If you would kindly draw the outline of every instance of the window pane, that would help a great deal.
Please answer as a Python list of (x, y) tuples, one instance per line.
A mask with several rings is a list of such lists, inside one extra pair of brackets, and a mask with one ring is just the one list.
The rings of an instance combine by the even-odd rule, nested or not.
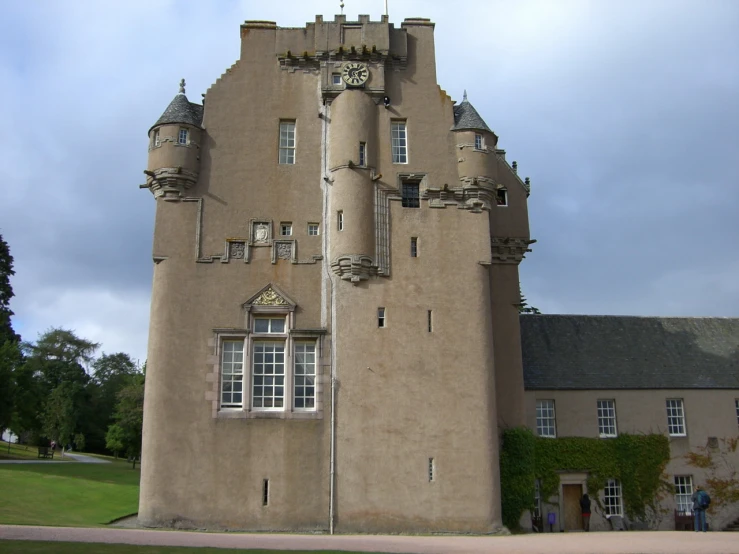
[(235, 394), (241, 392), (241, 382), (243, 378), (243, 366), (242, 361), (244, 343), (243, 340), (231, 340), (222, 342), (221, 365), (221, 408), (236, 407), (242, 407), (242, 398), (240, 394)]
[(315, 398), (314, 375), (316, 374), (315, 353), (315, 344), (311, 343), (299, 343), (295, 345), (294, 389), (293, 392), (294, 399), (293, 404), (295, 408), (313, 408)]
[(405, 122), (393, 122), (391, 126), (391, 146), (393, 161), (393, 163), (407, 163), (406, 125)]
[(419, 187), (418, 183), (407, 183), (403, 182), (402, 185), (402, 206), (412, 208), (419, 208), (420, 206)]
[(285, 320), (281, 318), (279, 319), (272, 319), (271, 322), (271, 332), (276, 333), (284, 333), (285, 325)]
[[(268, 343), (254, 342), (254, 358), (252, 382), (252, 406), (256, 408), (278, 408), (283, 406), (284, 388), (284, 343)], [(264, 363), (256, 363), (257, 358), (264, 358)]]
[(554, 405), (554, 400), (538, 400), (536, 408), (537, 434), (543, 437), (556, 437), (556, 423)]
[(279, 143), (279, 164), (295, 164), (295, 122), (280, 122)]

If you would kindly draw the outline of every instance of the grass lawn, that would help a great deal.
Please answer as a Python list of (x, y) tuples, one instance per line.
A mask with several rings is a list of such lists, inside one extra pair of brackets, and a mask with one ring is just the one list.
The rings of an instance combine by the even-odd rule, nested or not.
[(56, 554), (167, 554), (272, 554), (280, 553), (287, 554), (353, 554), (346, 551), (310, 551), (256, 550), (207, 548), (173, 547), (122, 545), (103, 544), (93, 543), (74, 543), (31, 541), (6, 541), (0, 540), (0, 552), (11, 554), (45, 554), (49, 552)]
[(98, 526), (138, 511), (140, 469), (134, 470), (124, 461), (107, 464), (88, 464), (78, 463), (50, 464), (0, 464), (0, 523), (11, 524), (67, 526)]
[[(15, 459), (32, 459), (42, 461), (45, 459), (39, 459), (37, 446), (19, 445), (12, 442), (9, 446), (8, 443), (3, 441), (4, 442), (0, 442), (0, 460)], [(54, 455), (54, 461), (61, 460), (61, 451), (57, 450)]]

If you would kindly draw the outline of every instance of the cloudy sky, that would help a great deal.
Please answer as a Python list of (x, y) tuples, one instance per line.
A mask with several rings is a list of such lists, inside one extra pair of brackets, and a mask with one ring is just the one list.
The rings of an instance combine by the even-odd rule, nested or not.
[[(522, 284), (529, 302), (547, 313), (614, 314), (739, 317), (739, 2), (732, 0), (508, 1), (389, 0), (390, 19), (397, 24), (409, 16), (429, 17), (435, 22), (439, 84), (458, 102), (466, 88), (470, 100), (498, 136), (509, 160), (518, 160), (520, 175), (532, 177), (530, 210), (534, 252), (522, 263)], [(189, 100), (195, 101), (239, 56), (239, 24), (247, 19), (270, 19), (282, 26), (302, 26), (318, 13), (330, 17), (339, 11), (338, 0), (284, 0), (280, 2), (160, 0), (108, 2), (98, 0), (4, 2), (0, 30), (0, 99), (5, 115), (0, 131), (0, 230), (15, 259), (14, 327), (29, 341), (51, 326), (63, 326), (100, 343), (105, 352), (124, 351), (145, 360), (152, 266), (151, 242), (155, 201), (148, 191), (139, 189), (147, 156), (147, 131), (176, 94), (179, 78), (186, 77)], [(377, 20), (385, 8), (383, 0), (345, 0), (348, 19), (367, 13)]]

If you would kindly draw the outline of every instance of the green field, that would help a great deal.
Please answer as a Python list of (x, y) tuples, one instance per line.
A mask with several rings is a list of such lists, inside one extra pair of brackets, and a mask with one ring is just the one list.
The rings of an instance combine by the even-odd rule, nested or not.
[(97, 526), (106, 524), (110, 521), (138, 512), (140, 469), (133, 470), (124, 460), (107, 464), (87, 464), (70, 462), (61, 464), (0, 464), (0, 523), (11, 524), (63, 526)]
[[(36, 446), (20, 445), (13, 443), (9, 445), (7, 442), (0, 442), (0, 460), (14, 459), (27, 460), (33, 459), (34, 460), (44, 461), (44, 459), (38, 459), (38, 450)], [(57, 449), (53, 459), (55, 461), (61, 460), (61, 451)], [(67, 457), (65, 460), (69, 460)]]
[(103, 544), (93, 543), (73, 543), (30, 541), (0, 541), (0, 552), (11, 554), (45, 554), (49, 552), (56, 554), (167, 554), (298, 554), (353, 554), (346, 551), (295, 551), (257, 550), (206, 548), (144, 546)]

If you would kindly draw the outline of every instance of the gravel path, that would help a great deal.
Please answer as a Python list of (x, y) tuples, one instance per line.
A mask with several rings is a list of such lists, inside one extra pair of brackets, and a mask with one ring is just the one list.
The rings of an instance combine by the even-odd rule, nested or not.
[(440, 536), (436, 537), (408, 536), (348, 535), (312, 535), (217, 533), (97, 528), (62, 528), (0, 525), (0, 539), (37, 540), (75, 542), (98, 542), (143, 545), (296, 550), (319, 550), (324, 549), (372, 552), (434, 554), (462, 554), (485, 553), (518, 554), (691, 554), (698, 552), (717, 554), (739, 554), (739, 534), (715, 532), (709, 533), (679, 532), (606, 532), (479, 537)]

